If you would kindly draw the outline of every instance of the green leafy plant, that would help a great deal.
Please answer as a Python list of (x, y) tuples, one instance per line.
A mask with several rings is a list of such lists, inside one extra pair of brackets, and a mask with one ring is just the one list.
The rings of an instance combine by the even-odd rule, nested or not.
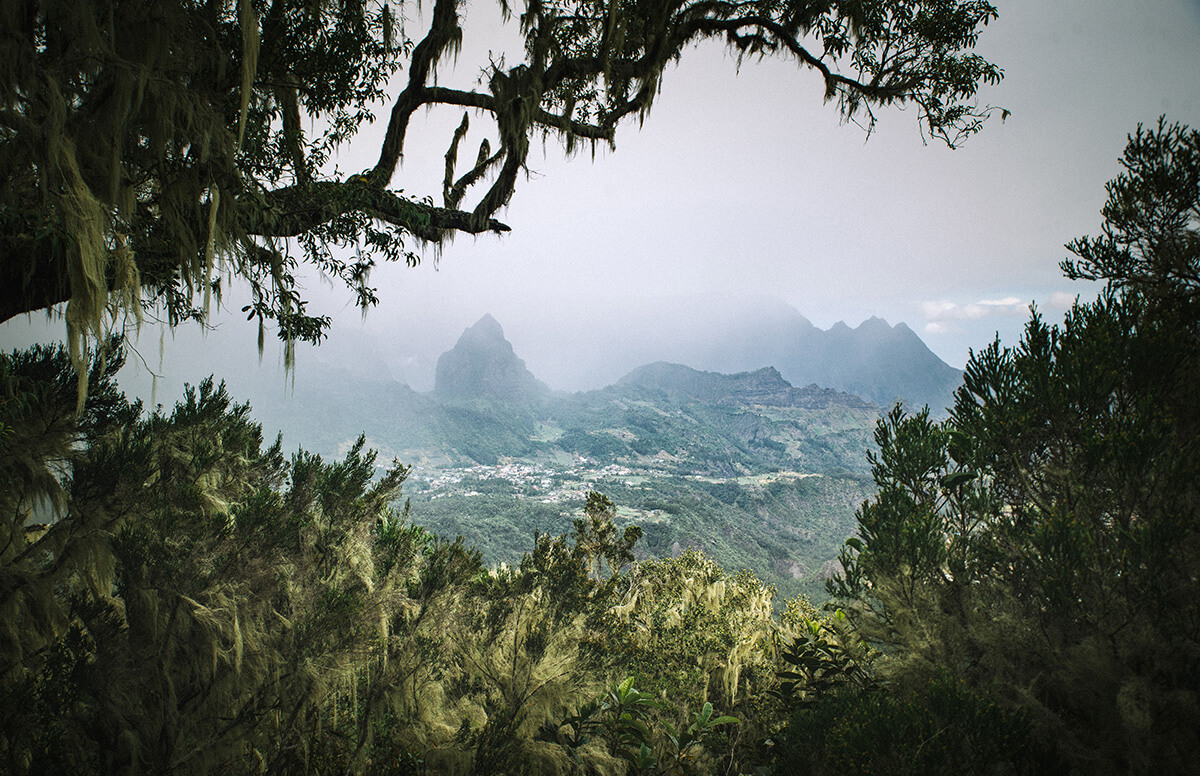
[[(558, 743), (567, 748), (578, 763), (577, 750), (590, 740), (588, 733), (601, 736), (610, 751), (624, 759), (638, 774), (689, 774), (696, 762), (704, 741), (724, 725), (739, 724), (739, 720), (731, 716), (715, 716), (712, 704), (706, 701), (699, 711), (692, 713), (690, 724), (676, 728), (666, 717), (672, 712), (666, 703), (634, 687), (634, 677), (630, 676), (610, 690), (603, 702), (586, 704), (579, 712), (549, 726), (557, 735)], [(567, 727), (571, 733), (565, 736), (557, 732)]]
[(663, 709), (664, 705), (651, 696), (633, 687), (634, 677), (630, 676), (609, 692), (607, 698), (599, 708), (599, 724), (605, 732), (610, 749), (628, 754), (629, 748), (636, 748), (640, 756), (641, 751), (650, 745), (652, 738), (648, 724), (653, 711)]
[[(814, 705), (831, 692), (840, 688), (863, 689), (873, 687), (875, 683), (862, 649), (848, 649), (843, 643), (846, 636), (838, 631), (828, 622), (810, 618), (802, 624), (802, 632), (780, 651), (780, 660), (789, 667), (776, 673), (780, 684), (775, 692), (787, 708), (803, 708)], [(846, 617), (840, 609), (834, 615), (834, 622), (844, 626)]]
[(658, 761), (658, 772), (677, 774), (687, 773), (690, 764), (695, 761), (699, 748), (706, 736), (714, 732), (720, 726), (740, 723), (734, 716), (715, 716), (712, 704), (706, 701), (700, 710), (693, 713), (692, 720), (686, 728), (677, 729), (664, 719), (662, 724), (671, 745)]

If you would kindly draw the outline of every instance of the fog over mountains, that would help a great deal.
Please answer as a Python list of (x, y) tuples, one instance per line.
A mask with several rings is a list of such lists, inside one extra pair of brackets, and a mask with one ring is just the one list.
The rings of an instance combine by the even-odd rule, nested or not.
[[(899, 398), (914, 406), (928, 404), (937, 411), (949, 405), (962, 373), (939, 359), (908, 326), (872, 318), (853, 328), (841, 322), (826, 330), (818, 328), (793, 307), (777, 299), (749, 297), (708, 297), (612, 300), (598, 312), (594, 306), (570, 310), (566, 304), (542, 303), (524, 309), (479, 311), (506, 336), (532, 376), (555, 391), (595, 390), (613, 384), (638, 367), (657, 362), (675, 363), (703, 371), (731, 374), (773, 367), (794, 387), (817, 386), (853, 393), (885, 408)], [(404, 383), (420, 393), (434, 390), (439, 361), (454, 344), (459, 332), (476, 330), (482, 322), (469, 319), (436, 337), (373, 336), (365, 332), (334, 332), (329, 345), (314, 352), (314, 359)], [(434, 318), (425, 323), (446, 329), (454, 324)]]
[[(210, 374), (226, 380), (233, 395), (274, 416), (300, 412), (295, 396), (313, 390), (332, 399), (353, 397), (360, 384), (387, 384), (423, 395), (452, 397), (463, 370), (480, 366), (451, 353), (466, 330), (464, 346), (502, 340), (501, 350), (521, 361), (520, 370), (529, 373), (517, 394), (545, 391), (570, 392), (596, 390), (616, 383), (639, 367), (664, 361), (712, 373), (734, 374), (772, 367), (793, 387), (812, 386), (855, 394), (883, 408), (899, 398), (916, 407), (927, 403), (937, 412), (948, 406), (962, 373), (939, 359), (908, 326), (872, 318), (853, 328), (842, 323), (821, 330), (786, 302), (766, 297), (693, 297), (591, 300), (577, 305), (568, 299), (532, 298), (519, 309), (498, 301), (496, 309), (466, 313), (454, 302), (404, 311), (383, 307), (360, 323), (339, 315), (321, 347), (297, 346), (296, 372), (285, 376), (277, 342), (268, 335), (265, 357), (260, 360), (255, 347), (256, 328), (236, 314), (221, 315), (209, 333), (188, 325), (165, 335), (161, 352), (158, 332), (145, 327), (121, 382), (125, 389), (149, 401), (171, 403), (180, 397), (185, 381), (194, 385)], [(62, 337), (62, 322), (31, 318), (10, 322), (0, 330), (5, 350)], [(152, 390), (151, 373), (160, 376)]]

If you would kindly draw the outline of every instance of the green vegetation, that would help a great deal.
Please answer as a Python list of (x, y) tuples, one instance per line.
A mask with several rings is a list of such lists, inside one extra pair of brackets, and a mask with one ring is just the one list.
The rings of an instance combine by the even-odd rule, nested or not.
[[(889, 683), (924, 693), (943, 674), (964, 700), (982, 693), (1022, 715), (1042, 740), (1052, 740), (1071, 771), (1081, 773), (1183, 773), (1193, 768), (1200, 745), (1200, 685), (1195, 668), (1200, 649), (1200, 491), (1200, 191), (1200, 133), (1160, 121), (1155, 129), (1137, 129), (1121, 160), (1125, 171), (1109, 185), (1102, 237), (1075, 241), (1067, 247), (1078, 257), (1063, 264), (1068, 275), (1108, 281), (1099, 301), (1074, 306), (1062, 326), (1050, 326), (1034, 313), (1018, 346), (1004, 349), (998, 342), (973, 356), (949, 420), (935, 424), (926, 413), (890, 412), (876, 430), (879, 452), (871, 457), (879, 495), (860, 509), (858, 535), (849, 540), (841, 558), (846, 572), (831, 583), (861, 638), (884, 653), (876, 667)], [(871, 718), (895, 713), (882, 707)]]
[[(247, 410), (209, 380), (187, 393), (170, 414), (149, 414), (126, 402), (112, 384), (121, 359), (94, 360), (83, 414), (75, 414), (75, 379), (63, 348), (38, 348), (3, 358), (3, 514), (0, 757), (12, 774), (95, 773), (502, 773), (580, 770), (659, 773), (706, 772), (770, 760), (764, 740), (773, 727), (776, 656), (788, 632), (773, 618), (773, 590), (746, 571), (730, 578), (714, 562), (691, 550), (677, 559), (634, 563), (639, 528), (619, 525), (614, 502), (590, 492), (571, 533), (535, 535), (532, 550), (512, 566), (488, 569), (475, 549), (431, 535), (395, 506), (409, 470), (394, 465), (381, 476), (360, 441), (338, 462), (300, 451), (286, 458), (279, 440), (267, 446)], [(586, 706), (612, 689), (619, 706), (642, 700), (634, 724), (615, 708)], [(797, 600), (790, 611), (816, 614)]]

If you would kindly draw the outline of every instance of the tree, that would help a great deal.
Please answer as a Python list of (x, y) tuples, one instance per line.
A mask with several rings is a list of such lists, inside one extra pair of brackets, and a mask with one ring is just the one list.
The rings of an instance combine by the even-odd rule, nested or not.
[(1120, 176), (1110, 184), (1102, 238), (1077, 240), (1067, 247), (1079, 258), (1063, 263), (1068, 275), (1107, 281), (1098, 301), (1074, 306), (1061, 326), (1048, 325), (1035, 311), (1017, 347), (994, 344), (971, 356), (949, 420), (940, 424), (896, 410), (880, 422), (874, 472), (881, 492), (859, 512), (860, 530), (841, 556), (846, 573), (832, 584), (866, 637), (887, 646), (894, 680), (923, 681), (943, 670), (1026, 710), (1078, 769), (1094, 773), (1184, 772), (1200, 750), (1200, 688), (1194, 668), (1200, 649), (1200, 405), (1195, 388), (1200, 375), (1200, 328), (1194, 279), (1200, 258), (1200, 161), (1196, 132), (1164, 122), (1130, 136)]
[[(536, 134), (563, 137), (568, 153), (582, 142), (613, 144), (618, 123), (631, 116), (644, 118), (662, 84), (664, 68), (698, 41), (722, 37), (739, 56), (787, 56), (822, 76), (825, 100), (836, 100), (843, 117), (872, 126), (877, 107), (912, 103), (927, 134), (953, 145), (979, 129), (992, 110), (974, 101), (979, 84), (998, 82), (1001, 69), (969, 51), (996, 9), (984, 0), (805, 0), (734, 2), (703, 0), (530, 0), (519, 10), (500, 0), (506, 18), (518, 14), (524, 61), (489, 63), (479, 90), (452, 89), (439, 80), (462, 41), (463, 0), (435, 0), (430, 7), (375, 0), (180, 0), (52, 3), (6, 0), (0, 5), (0, 219), (0, 320), (64, 302), (75, 364), (81, 367), (85, 340), (98, 338), (119, 314), (139, 316), (144, 306), (163, 310), (169, 323), (205, 318), (211, 294), (221, 295), (223, 276), (234, 275), (250, 284), (249, 318), (276, 322), (283, 340), (319, 341), (330, 321), (309, 314), (294, 277), (302, 261), (347, 284), (364, 310), (378, 301), (368, 278), (377, 259), (417, 263), (419, 244), (439, 244), (455, 233), (507, 232), (494, 217), (510, 200)], [(405, 194), (397, 169), (415, 112), (433, 106), (467, 110), (449, 141), (440, 206), (428, 195)], [(329, 164), (391, 94), (388, 124), (374, 167), (345, 178)], [(491, 122), (493, 132), (464, 167), (458, 162), (473, 111)], [(427, 25), (423, 35), (411, 35), (418, 17)]]
[(588, 491), (583, 516), (573, 519), (575, 544), (589, 559), (590, 575), (599, 582), (603, 579), (602, 569), (606, 561), (610, 577), (615, 576), (625, 565), (634, 562), (633, 547), (642, 536), (642, 527), (634, 525), (626, 527), (619, 538), (614, 520), (617, 513), (614, 503), (600, 492)]
[(1155, 130), (1138, 127), (1119, 161), (1126, 172), (1107, 185), (1109, 198), (1102, 211), (1105, 221), (1101, 238), (1080, 238), (1067, 247), (1079, 258), (1062, 262), (1064, 273), (1072, 279), (1102, 280), (1123, 293), (1195, 304), (1200, 300), (1200, 131), (1166, 123), (1161, 117)]
[(61, 348), (41, 348), (1, 358), (0, 421), (11, 432), (0, 450), (0, 757), (5, 773), (293, 773), (321, 759), (310, 742), (338, 724), (339, 712), (364, 684), (361, 708), (344, 712), (350, 749), (368, 741), (367, 729), (391, 680), (401, 689), (419, 653), (408, 637), (448, 577), (479, 573), (478, 557), (455, 560), (442, 550), (442, 574), (427, 574), (440, 550), (424, 546), (391, 506), (408, 471), (396, 466), (377, 477), (374, 453), (364, 453), (361, 438), (342, 461), (327, 463), (302, 451), (286, 461), (279, 441), (264, 447), (260, 427), (211, 380), (188, 392), (170, 415), (144, 415), (117, 392), (113, 380), (122, 358), (96, 359), (84, 412), (78, 414), (70, 362)]

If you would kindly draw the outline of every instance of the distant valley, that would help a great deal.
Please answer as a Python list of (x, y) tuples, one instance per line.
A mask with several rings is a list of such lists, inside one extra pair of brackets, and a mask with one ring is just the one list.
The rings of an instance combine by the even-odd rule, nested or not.
[[(254, 362), (253, 335), (233, 322), (205, 336), (183, 329), (155, 371), (166, 375), (154, 395), (145, 376), (124, 384), (148, 400), (169, 403), (178, 397), (177, 381), (197, 382), (211, 370), (227, 381), (235, 398), (248, 401), (269, 435), (282, 430), (286, 449), (301, 447), (328, 457), (339, 455), (363, 432), (383, 463), (394, 459), (413, 467), (405, 488), (415, 521), (442, 535), (464, 535), (492, 563), (514, 563), (531, 546), (534, 532), (567, 533), (589, 490), (600, 490), (618, 505), (618, 520), (643, 527), (640, 556), (676, 554), (688, 546), (703, 549), (728, 569), (750, 568), (786, 596), (802, 592), (819, 599), (841, 543), (854, 529), (855, 508), (874, 492), (866, 456), (881, 409), (898, 400), (943, 411), (962, 375), (939, 360), (909, 328), (873, 318), (854, 328), (841, 324), (821, 331), (788, 305), (772, 300), (717, 300), (614, 309), (610, 326), (566, 322), (524, 333), (542, 366), (531, 370), (494, 317), (485, 315), (436, 353), (412, 330), (390, 336), (335, 326), (329, 343), (301, 354), (291, 377)], [(563, 384), (604, 386), (576, 391), (554, 390)], [(541, 380), (544, 367), (555, 379)]]
[(288, 442), (332, 453), (353, 441), (346, 429), (362, 429), (381, 456), (414, 465), (407, 488), (413, 520), (442, 535), (465, 535), (492, 563), (515, 562), (530, 545), (534, 532), (567, 532), (588, 490), (601, 490), (618, 504), (618, 520), (643, 527), (642, 556), (676, 554), (686, 547), (699, 547), (730, 569), (750, 568), (786, 595), (805, 593), (818, 598), (842, 541), (852, 532), (855, 507), (873, 492), (866, 456), (880, 407), (858, 396), (814, 385), (796, 388), (773, 367), (725, 375), (664, 362), (643, 365), (604, 389), (574, 393), (554, 392), (529, 371), (494, 318), (485, 315), (438, 359), (433, 391), (421, 393), (395, 381), (354, 378), (327, 365), (310, 366), (298, 374), (295, 390), (286, 402), (257, 401), (255, 414), (269, 427), (284, 428)]

